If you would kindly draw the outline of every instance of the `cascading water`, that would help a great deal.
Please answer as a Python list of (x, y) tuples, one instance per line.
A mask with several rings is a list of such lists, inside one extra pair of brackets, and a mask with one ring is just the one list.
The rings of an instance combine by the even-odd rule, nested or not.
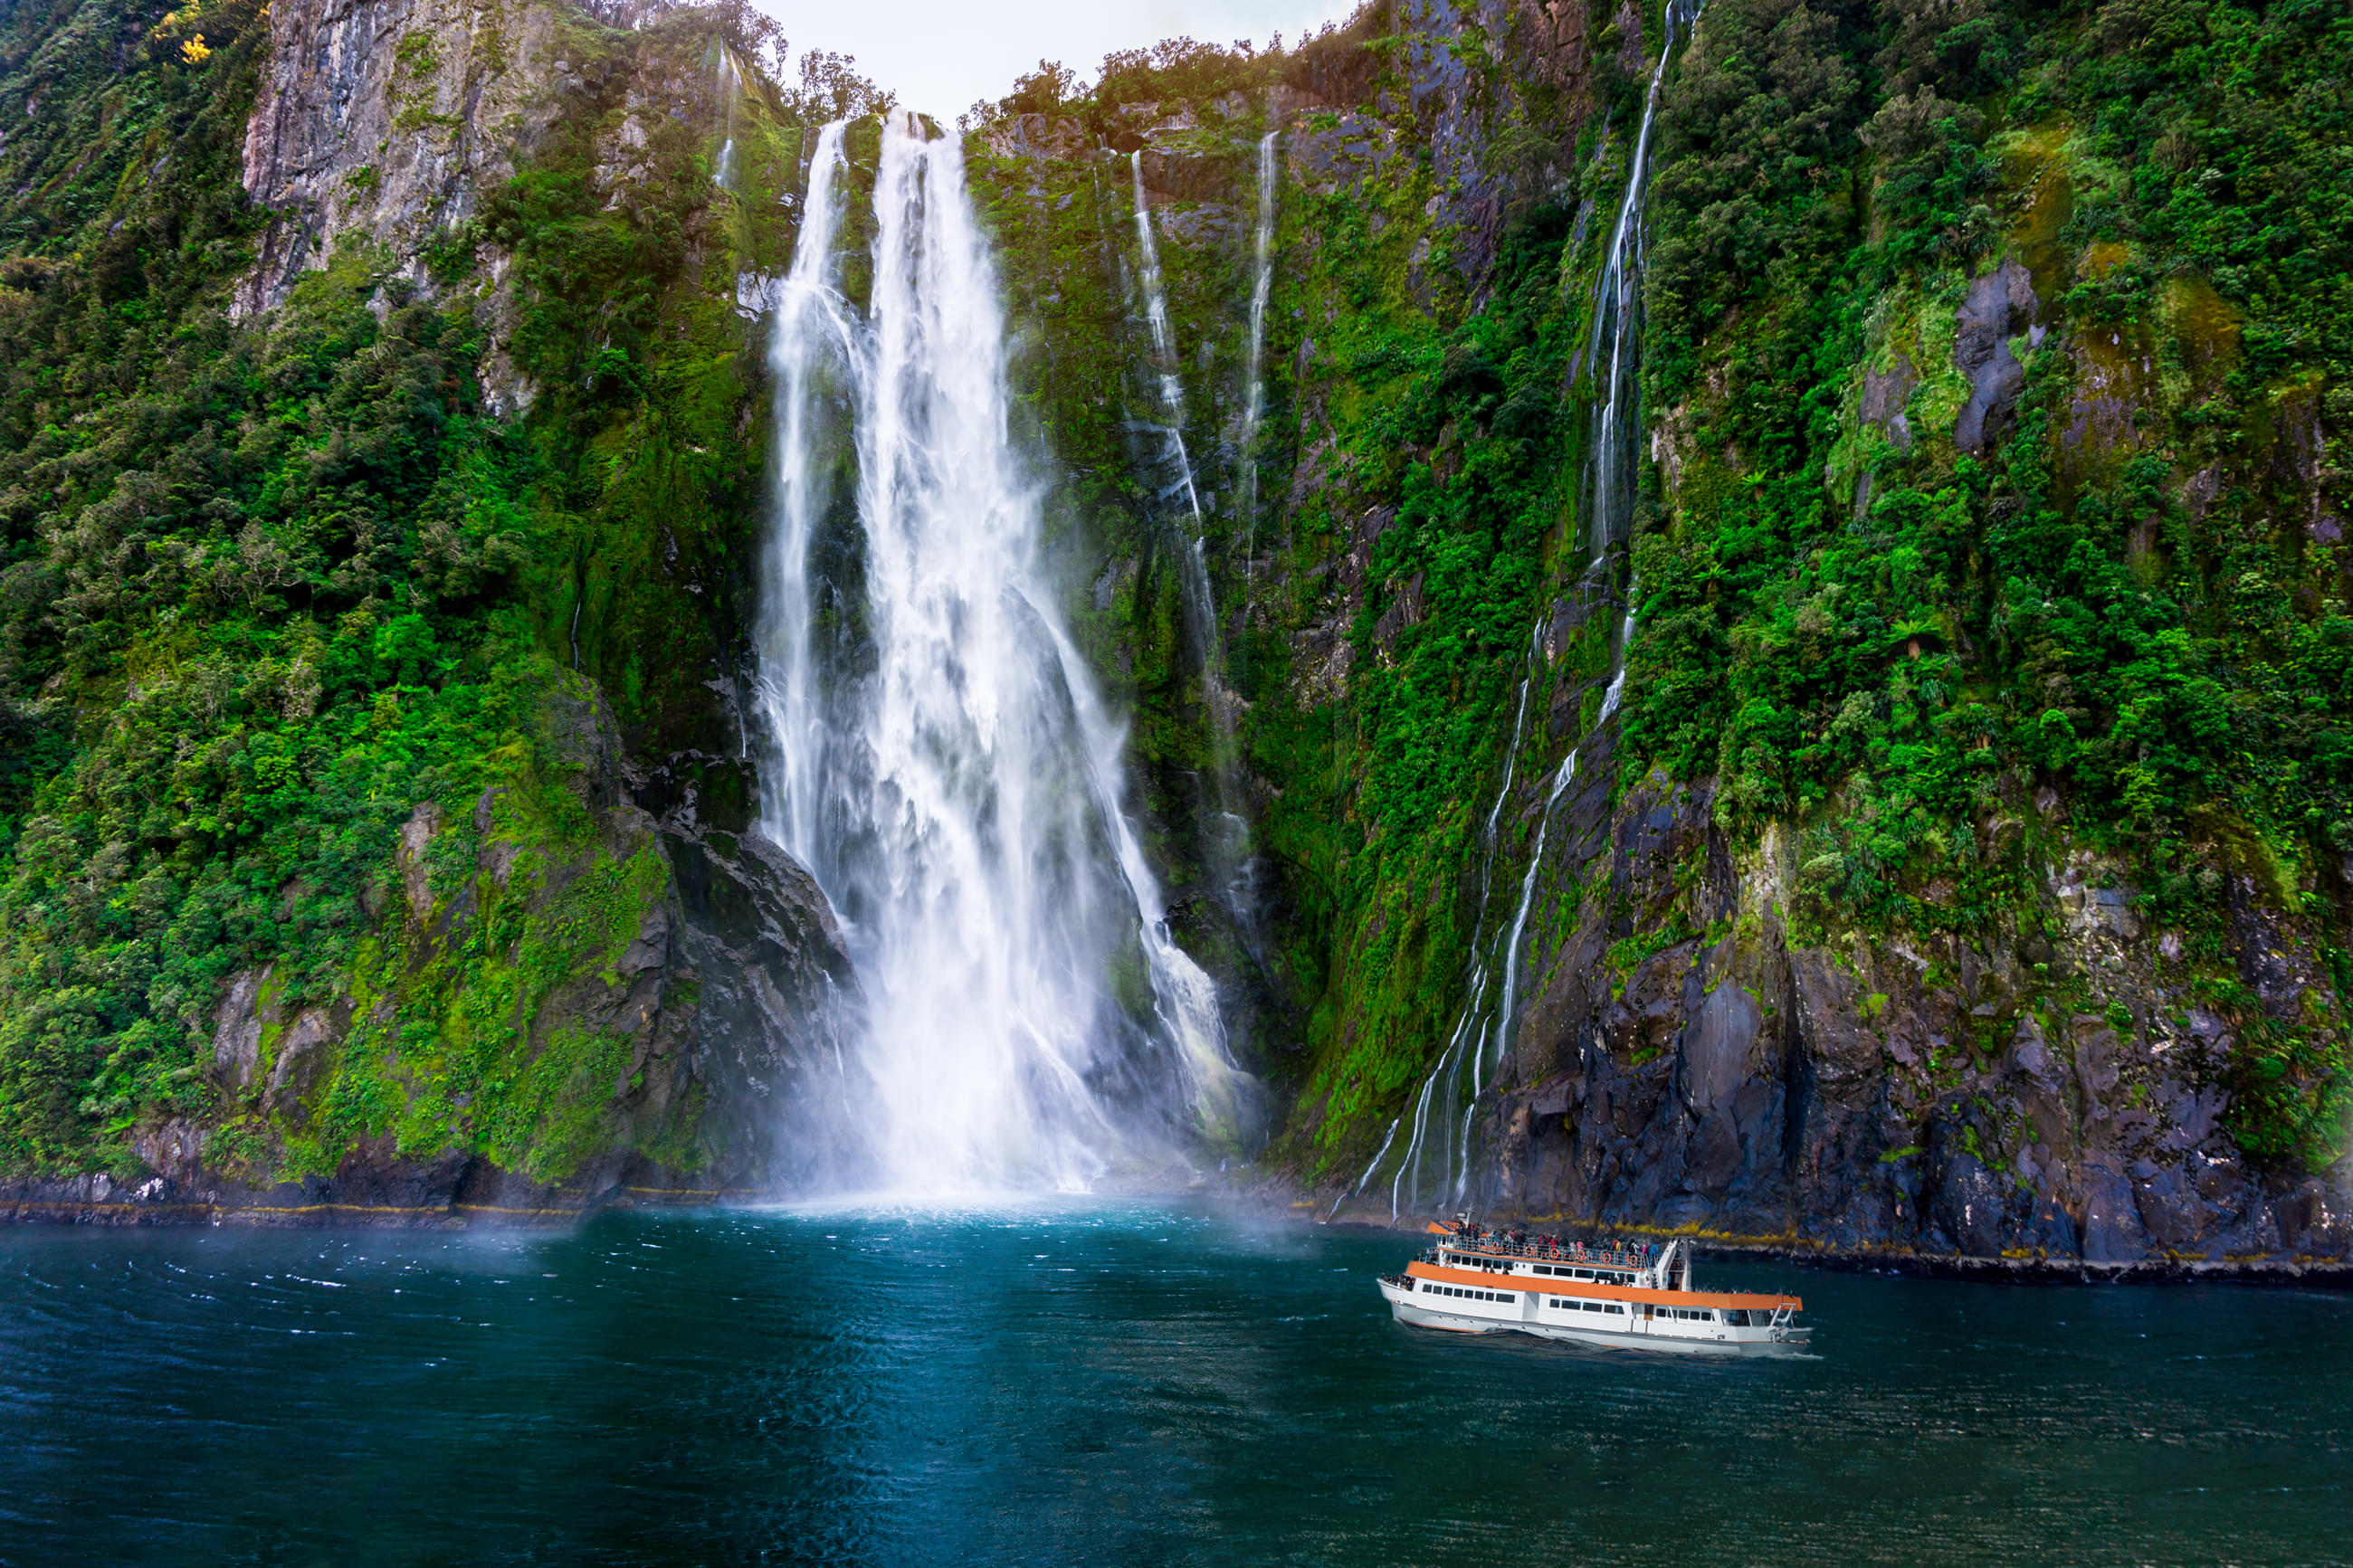
[(1259, 506), (1258, 435), (1264, 413), (1266, 391), (1263, 366), (1266, 314), (1271, 296), (1275, 206), (1276, 151), (1279, 132), (1270, 130), (1259, 142), (1257, 163), (1257, 201), (1253, 251), (1253, 279), (1250, 306), (1246, 368), (1247, 392), (1240, 443), (1242, 469), (1241, 501), (1246, 526), (1245, 578), (1247, 583), (1254, 573), (1255, 532)]
[[(761, 644), (761, 700), (775, 745), (764, 773), (762, 828), (812, 868), (839, 915), (868, 998), (862, 1079), (849, 1097), (870, 1168), (835, 1173), (838, 1182), (921, 1192), (1086, 1185), (1117, 1163), (1156, 1160), (1193, 1136), (1229, 1142), (1244, 1111), (1248, 1080), (1228, 1060), (1212, 983), (1168, 938), (1159, 891), (1121, 808), (1121, 731), (1105, 712), (1041, 571), (1038, 497), (1019, 476), (1008, 437), (1002, 323), (995, 272), (966, 194), (958, 144), (902, 114), (885, 125), (875, 184), (871, 300), (862, 317), (840, 294), (835, 253), (848, 180), (840, 125), (819, 135), (799, 243), (776, 320), (779, 481)], [(811, 566), (829, 515), (852, 500), (863, 570), (833, 583)], [(855, 648), (822, 647), (814, 631), (824, 595), (855, 598), (835, 620), (857, 626)], [(1135, 964), (1149, 994), (1119, 1000), (1112, 976)]]
[(722, 143), (713, 168), (713, 181), (721, 189), (733, 190), (735, 146), (735, 118), (744, 74), (732, 50), (723, 42), (712, 41), (710, 55), (715, 97), (720, 103), (719, 124), (715, 129)]
[(1164, 493), (1164, 500), (1181, 494), (1192, 523), (1176, 554), (1187, 638), (1195, 652), (1204, 704), (1211, 724), (1211, 777), (1216, 795), (1203, 814), (1210, 870), (1222, 902), (1245, 931), (1254, 924), (1248, 821), (1241, 812), (1234, 700), (1223, 667), (1223, 641), (1207, 563), (1204, 517), (1184, 436), (1184, 397), (1173, 331), (1167, 308), (1156, 238), (1144, 186), (1141, 150), (1131, 154), (1134, 212), (1138, 238), (1140, 279), (1165, 428), (1166, 464), (1176, 478)]
[(844, 207), (843, 123), (822, 128), (812, 160), (800, 233), (778, 303), (768, 354), (776, 392), (777, 482), (763, 606), (761, 689), (771, 729), (783, 743), (768, 766), (763, 797), (768, 834), (807, 862), (815, 865), (820, 781), (828, 752), (829, 724), (819, 711), (812, 623), (818, 598), (809, 559), (817, 528), (835, 497), (830, 456), (840, 434), (835, 418), (852, 392), (849, 384), (860, 344), (857, 323), (838, 291), (836, 247)]
[(1177, 478), (1171, 490), (1181, 494), (1192, 516), (1198, 535), (1202, 515), (1193, 471), (1182, 433), (1183, 395), (1171, 323), (1166, 304), (1157, 246), (1143, 181), (1141, 151), (1131, 154), (1134, 213), (1137, 231), (1145, 301), (1161, 403), (1168, 422), (1166, 430), (1169, 466)]
[[(1493, 1027), (1488, 1026), (1489, 960), (1482, 947), (1482, 930), (1474, 931), (1464, 1007), (1454, 1031), (1409, 1110), (1394, 1121), (1377, 1155), (1348, 1195), (1360, 1195), (1384, 1165), (1399, 1130), (1410, 1119), (1411, 1131), (1390, 1182), (1391, 1219), (1430, 1200), (1460, 1205), (1470, 1194), (1474, 1118), (1488, 1073), (1502, 1068), (1516, 1016), (1521, 951), (1555, 808), (1574, 782), (1581, 742), (1558, 767), (1544, 801), (1514, 914), (1504, 931), (1501, 987), (1495, 994)], [(1648, 89), (1621, 205), (1600, 273), (1584, 362), (1593, 372), (1596, 398), (1582, 482), (1593, 574), (1606, 571), (1609, 552), (1624, 544), (1640, 480), (1641, 275), (1645, 259), (1643, 215), (1651, 134), (1668, 64), (1677, 43), (1700, 15), (1700, 0), (1670, 0), (1664, 20), (1665, 39)], [(1524, 679), (1504, 784), (1488, 817), (1478, 907), (1483, 929), (1500, 813), (1510, 792), (1531, 676)], [(1613, 669), (1595, 729), (1615, 715), (1623, 691), (1625, 655), (1634, 624), (1630, 608), (1622, 620), (1613, 649)], [(1434, 1163), (1438, 1181), (1425, 1188), (1424, 1174)]]
[(1639, 392), (1641, 344), (1641, 292), (1647, 239), (1643, 218), (1652, 130), (1667, 66), (1678, 39), (1698, 18), (1702, 0), (1670, 0), (1663, 16), (1664, 41), (1646, 94), (1644, 110), (1629, 167), (1626, 187), (1598, 288), (1586, 358), (1599, 392), (1593, 426), (1588, 435), (1585, 502), (1592, 555), (1598, 561), (1622, 542), (1636, 492), (1641, 455)]

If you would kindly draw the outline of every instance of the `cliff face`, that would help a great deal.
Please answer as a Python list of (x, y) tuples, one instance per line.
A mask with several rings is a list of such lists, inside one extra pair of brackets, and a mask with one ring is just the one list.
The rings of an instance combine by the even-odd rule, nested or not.
[(208, 1108), (142, 1125), (132, 1145), (150, 1173), (15, 1179), (0, 1189), (0, 1213), (123, 1223), (205, 1216), (298, 1224), (356, 1219), (404, 1224), (554, 1216), (615, 1202), (705, 1202), (790, 1189), (839, 1156), (845, 1130), (796, 1110), (834, 1093), (859, 1001), (857, 983), (825, 899), (806, 871), (672, 771), (651, 775), (625, 758), (612, 718), (591, 686), (572, 682), (543, 711), (553, 779), (486, 787), (462, 815), (423, 802), (399, 830), (384, 917), (337, 994), (305, 1005), (290, 1000), (276, 965), (230, 974), (211, 1024)]
[[(1395, 0), (1278, 55), (1175, 43), (1111, 59), (1092, 88), (1041, 71), (974, 127), (966, 149), (1017, 327), (1013, 370), (1079, 637), (1127, 711), (1142, 825), (1181, 940), (1219, 977), (1231, 1037), (1291, 1105), (1263, 1165), (1340, 1217), (1388, 1222), (1469, 1203), (1554, 1224), (1677, 1230), (1791, 1247), (1978, 1260), (2342, 1259), (2353, 1247), (2347, 1018), (2353, 981), (2353, 629), (2344, 534), (2348, 129), (2325, 68), (2353, 39), (2313, 7), (1715, 0), (1703, 9)], [(144, 14), (83, 0), (5, 19), (0, 312), (6, 881), (0, 896), (0, 1155), (21, 1205), (559, 1209), (631, 1189), (788, 1184), (841, 1154), (812, 1115), (857, 995), (815, 889), (754, 836), (750, 673), (769, 405), (761, 353), (817, 123), (849, 117), (852, 169), (871, 177), (873, 89), (819, 61), (792, 93), (762, 76), (745, 12), (388, 0)], [(1641, 384), (1609, 403), (1600, 286), (1630, 193)], [(1148, 330), (1139, 189), (1174, 342)]]
[[(2222, 1126), (2238, 1030), (2200, 997), (2178, 933), (2146, 924), (2115, 861), (2070, 846), (2063, 824), (2038, 822), (2058, 930), (1807, 942), (1791, 931), (1804, 877), (1791, 835), (1777, 830), (1736, 855), (1711, 820), (1709, 792), (1651, 778), (1631, 788), (1613, 812), (1600, 785), (1564, 807), (1561, 871), (1603, 894), (1554, 950), (1534, 952), (1529, 1010), (1493, 1097), (1494, 1157), (1476, 1189), (1496, 1209), (1535, 1221), (1663, 1229), (1810, 1250), (2045, 1263), (2345, 1258), (2353, 1239), (2346, 1164), (2314, 1173), (2251, 1163)], [(2232, 946), (2250, 985), (2270, 980), (2268, 1006), (2293, 1016), (2314, 977), (2292, 973), (2320, 933), (2263, 917), (2255, 889), (2241, 889)], [(1612, 955), (1612, 909), (1626, 928), (1666, 943), (1630, 962)]]
[[(1177, 859), (1207, 815), (1210, 693), (1235, 691), (1257, 858), (1250, 906), (1200, 857), (1180, 913), (1297, 1098), (1270, 1159), (1340, 1218), (1413, 1221), (1461, 1201), (1554, 1224), (1680, 1230), (1789, 1247), (1993, 1261), (2342, 1259), (2353, 1242), (2345, 959), (2352, 931), (2342, 470), (2328, 412), (2348, 397), (2313, 300), (2232, 269), (2271, 210), (2348, 195), (2254, 127), (2282, 115), (2340, 143), (2348, 129), (2294, 72), (2306, 23), (2267, 12), (2259, 47), (2290, 74), (2258, 91), (2200, 77), (2205, 13), (2152, 37), (2115, 6), (2034, 19), (2005, 8), (1715, 2), (1672, 39), (1636, 226), (1646, 334), (1630, 531), (1599, 532), (1596, 290), (1666, 29), (1633, 8), (1390, 5), (1274, 62), (1166, 49), (1059, 105), (1028, 85), (990, 130), (1015, 301), (1035, 321), (1032, 384), (1074, 509), (1106, 523), (1082, 575), (1142, 712), (1135, 752)], [(1132, 430), (1168, 416), (1145, 376), (1124, 154), (1138, 153), (1175, 322), (1202, 521), (1154, 500), (1166, 459)], [(1273, 131), (1282, 151), (1261, 418), (1248, 414), (1255, 141)], [(1185, 621), (1181, 558), (1198, 534), (1224, 616), (1213, 641)], [(1153, 475), (1128, 499), (1095, 476)]]
[[(774, 198), (797, 178), (798, 121), (735, 63), (754, 42), (670, 8), (225, 5), (139, 17), (96, 0), (47, 16), (11, 14), (9, 92), (53, 119), (0, 151), (39, 202), (17, 201), (7, 300), (8, 688), (0, 1159), (12, 1213), (100, 1218), (377, 1216), (419, 1222), (788, 1186), (833, 1156), (838, 1129), (798, 1114), (838, 1077), (859, 994), (824, 900), (804, 870), (756, 837), (731, 678), (744, 658), (762, 393), (736, 353), (755, 330), (736, 279), (776, 272), (792, 228)], [(741, 163), (717, 184), (708, 156), (732, 134)]]
[(281, 306), (296, 276), (323, 265), (333, 246), (350, 237), (375, 241), (412, 278), (424, 275), (427, 245), (444, 230), (478, 216), (483, 195), (514, 174), (518, 160), (561, 110), (573, 63), (560, 59), (566, 25), (579, 26), (568, 6), (482, 5), (458, 0), (300, 0), (269, 8), (269, 47), (243, 142), (242, 187), (274, 216), (236, 296), (237, 309), (251, 311)]

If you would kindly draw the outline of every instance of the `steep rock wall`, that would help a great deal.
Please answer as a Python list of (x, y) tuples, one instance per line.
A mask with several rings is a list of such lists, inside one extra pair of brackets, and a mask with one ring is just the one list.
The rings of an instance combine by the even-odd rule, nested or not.
[[(809, 1116), (815, 1072), (838, 1077), (859, 997), (822, 898), (804, 871), (748, 832), (754, 794), (732, 679), (746, 659), (764, 407), (756, 310), (738, 282), (782, 271), (802, 124), (743, 64), (759, 42), (670, 6), (218, 5), (155, 17), (82, 0), (51, 16), (0, 18), (27, 64), (10, 89), (59, 112), (0, 153), (49, 186), (48, 225), (10, 254), (8, 494), (44, 500), (11, 512), (6, 793), (0, 1153), (14, 1208), (52, 1217), (445, 1218), (786, 1186), (837, 1161), (838, 1120)], [(99, 331), (58, 334), (52, 323), (96, 309)]]
[(282, 0), (269, 9), (269, 49), (243, 143), (243, 184), (249, 196), (274, 215), (236, 302), (245, 311), (276, 308), (301, 271), (322, 266), (334, 245), (352, 237), (375, 241), (411, 277), (423, 273), (425, 243), (440, 231), (476, 215), (484, 194), (514, 174), (519, 159), (562, 110), (573, 67), (561, 58), (565, 29), (582, 23), (569, 7), (543, 4), (480, 4), (464, 0)]
[[(1094, 626), (1139, 708), (1138, 758), (1181, 855), (1199, 700), (1166, 560), (1198, 533), (1222, 611), (1224, 674), (1240, 698), (1266, 940), (1228, 962), (1294, 1109), (1270, 1161), (1339, 1218), (1418, 1221), (1440, 1187), (1520, 1215), (1901, 1258), (2089, 1263), (2344, 1258), (2346, 952), (2353, 925), (2341, 754), (2345, 577), (2335, 360), (2245, 357), (2242, 321), (2298, 308), (2236, 273), (2234, 304), (2193, 279), (2214, 263), (2182, 114), (2263, 115), (2304, 90), (2239, 101), (2115, 17), (2036, 25), (2016, 9), (1714, 0), (1670, 65), (1642, 216), (1651, 334), (1631, 547), (1595, 557), (1581, 462), (1593, 421), (1592, 300), (1662, 35), (1635, 7), (1391, 5), (1275, 65), (1170, 52), (1084, 100), (994, 122), (1010, 289), (1036, 325), (1038, 406), (1073, 512), (1129, 519), (1090, 540)], [(1137, 343), (1124, 156), (1138, 152), (1168, 285), (1204, 519), (1129, 501), (1097, 476), (1148, 470), (1151, 443), (1116, 437), (1158, 416)], [(1251, 267), (1252, 142), (1281, 135), (1278, 256), (1266, 332), (1267, 416), (1246, 449), (1240, 348)], [(1468, 1037), (1487, 1040), (1463, 1104), (1428, 1110), (1433, 1076)], [(2221, 139), (2203, 145), (2253, 206), (2270, 172)], [(2137, 80), (2130, 125), (2068, 85)], [(2263, 743), (2226, 763), (2212, 747), (2225, 708)], [(1597, 724), (1630, 609), (1622, 714)], [(2281, 14), (2263, 47), (2295, 55), (2306, 24)], [(2000, 92), (2031, 78), (2043, 95), (2008, 123)], [(1199, 898), (1178, 915), (1209, 946), (1219, 921)], [(1547, 800), (1572, 746), (1576, 787)]]
[[(2309, 1174), (2253, 1166), (2221, 1130), (2234, 1030), (2201, 1001), (2174, 934), (2146, 926), (2099, 857), (2059, 851), (2047, 890), (2062, 930), (1810, 942), (1792, 932), (1802, 869), (1786, 832), (1736, 856), (1712, 821), (1710, 791), (1651, 778), (1635, 785), (1613, 811), (1601, 786), (1568, 805), (1560, 876), (1585, 888), (1584, 916), (1550, 952), (1533, 954), (1529, 1008), (1493, 1099), (1494, 1158), (1475, 1195), (1495, 1210), (1538, 1223), (1696, 1234), (1729, 1242), (1925, 1260), (1970, 1257), (2042, 1265), (2343, 1261), (2353, 1243), (2353, 1163)], [(2236, 963), (2251, 978), (2280, 966), (2315, 934), (2253, 919), (2232, 933)], [(2294, 982), (2273, 994), (2294, 1006)]]
[(610, 1203), (700, 1203), (789, 1190), (848, 1154), (831, 1116), (860, 993), (828, 906), (807, 872), (671, 771), (649, 774), (625, 758), (612, 718), (584, 683), (553, 700), (547, 718), (565, 774), (558, 799), (520, 803), (510, 789), (487, 789), (462, 817), (421, 805), (399, 836), (393, 908), (377, 948), (343, 996), (292, 1006), (269, 967), (232, 975), (212, 1022), (209, 1062), (221, 1110), (142, 1127), (135, 1145), (151, 1175), (15, 1179), (0, 1189), (0, 1215), (127, 1224), (205, 1217), (268, 1224), (433, 1224), (561, 1217)]

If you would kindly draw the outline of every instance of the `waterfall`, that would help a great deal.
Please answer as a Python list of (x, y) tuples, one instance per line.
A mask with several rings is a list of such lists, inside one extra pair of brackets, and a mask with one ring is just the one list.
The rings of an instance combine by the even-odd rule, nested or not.
[(1624, 193), (1599, 283), (1585, 360), (1594, 372), (1599, 397), (1588, 439), (1584, 501), (1592, 555), (1599, 560), (1619, 543), (1630, 519), (1638, 478), (1641, 330), (1641, 290), (1647, 235), (1642, 218), (1653, 125), (1666, 69), (1678, 37), (1697, 19), (1701, 0), (1669, 0), (1663, 17), (1664, 39), (1648, 89)]
[(1139, 151), (1131, 154), (1134, 221), (1137, 227), (1145, 300), (1161, 402), (1167, 419), (1166, 438), (1170, 466), (1178, 478), (1171, 491), (1181, 490), (1198, 533), (1202, 514), (1183, 434), (1183, 396), (1172, 328), (1166, 308), (1155, 237), (1145, 195)]
[(714, 164), (713, 180), (721, 189), (733, 190), (735, 145), (735, 117), (744, 76), (732, 50), (723, 42), (713, 39), (710, 53), (715, 95), (722, 104), (716, 132), (723, 142)]
[(1166, 426), (1166, 461), (1177, 479), (1163, 493), (1164, 500), (1181, 492), (1191, 519), (1191, 529), (1176, 555), (1187, 638), (1194, 651), (1204, 706), (1210, 721), (1212, 801), (1206, 803), (1202, 816), (1209, 869), (1220, 900), (1241, 929), (1249, 932), (1255, 925), (1254, 871), (1239, 779), (1234, 697), (1225, 679), (1220, 626), (1207, 563), (1204, 518), (1183, 433), (1184, 400), (1174, 334), (1167, 309), (1157, 244), (1143, 179), (1140, 149), (1130, 157), (1134, 220), (1138, 237), (1141, 288), (1153, 353), (1153, 369)]
[(839, 434), (827, 419), (840, 401), (859, 347), (856, 323), (838, 291), (837, 240), (843, 212), (843, 122), (824, 126), (814, 152), (799, 237), (780, 297), (768, 354), (776, 395), (777, 479), (762, 605), (761, 693), (774, 733), (785, 742), (768, 768), (762, 793), (767, 834), (811, 866), (817, 863), (818, 792), (828, 728), (818, 710), (812, 623), (818, 588), (810, 574), (810, 552), (817, 527), (833, 499), (829, 458)]
[[(1043, 569), (1039, 497), (1020, 473), (1008, 436), (1003, 322), (994, 267), (967, 195), (959, 145), (901, 114), (884, 125), (875, 188), (871, 297), (862, 314), (839, 295), (835, 256), (848, 179), (840, 125), (819, 135), (800, 239), (775, 321), (779, 473), (760, 646), (759, 699), (768, 731), (760, 826), (812, 869), (839, 914), (868, 1000), (854, 1113), (871, 1166), (836, 1179), (916, 1192), (1087, 1185), (1116, 1164), (1159, 1161), (1195, 1138), (1232, 1139), (1250, 1088), (1227, 1057), (1212, 983), (1168, 937), (1160, 893), (1122, 806), (1121, 728), (1105, 711)], [(854, 532), (863, 570), (819, 571), (821, 534)]]
[(1257, 163), (1257, 203), (1253, 256), (1254, 270), (1249, 313), (1246, 368), (1247, 393), (1240, 445), (1242, 467), (1242, 514), (1246, 521), (1245, 580), (1254, 574), (1255, 532), (1259, 506), (1258, 437), (1266, 405), (1263, 361), (1266, 314), (1271, 294), (1274, 220), (1277, 132), (1270, 130), (1259, 142)]
[[(1511, 788), (1531, 676), (1525, 677), (1502, 788), (1487, 817), (1478, 906), (1481, 924), (1473, 932), (1462, 1014), (1412, 1105), (1412, 1131), (1390, 1184), (1391, 1219), (1422, 1202), (1433, 1107), (1445, 1106), (1436, 1157), (1444, 1163), (1430, 1195), (1457, 1205), (1468, 1200), (1472, 1172), (1472, 1132), (1488, 1072), (1502, 1069), (1517, 1015), (1521, 951), (1555, 809), (1574, 780), (1582, 741), (1564, 757), (1543, 803), (1514, 915), (1504, 931), (1500, 955), (1502, 973), (1492, 1028), (1487, 1026), (1490, 959), (1481, 948), (1500, 813)], [(1661, 55), (1653, 71), (1619, 212), (1604, 258), (1583, 363), (1593, 370), (1596, 399), (1581, 482), (1591, 561), (1588, 577), (1606, 572), (1609, 552), (1624, 543), (1639, 483), (1641, 329), (1640, 297), (1646, 238), (1643, 219), (1652, 131), (1667, 68), (1678, 40), (1699, 16), (1700, 0), (1668, 0)], [(1594, 729), (1598, 731), (1620, 708), (1633, 620), (1630, 607), (1613, 646), (1612, 672)], [(1361, 1194), (1388, 1154), (1403, 1114), (1351, 1193)]]

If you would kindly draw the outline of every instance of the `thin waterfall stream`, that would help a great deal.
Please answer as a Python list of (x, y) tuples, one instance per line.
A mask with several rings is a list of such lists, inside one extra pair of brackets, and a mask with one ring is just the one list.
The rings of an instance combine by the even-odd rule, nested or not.
[[(1203, 804), (1204, 845), (1217, 894), (1240, 928), (1249, 932), (1255, 920), (1250, 834), (1242, 806), (1234, 697), (1224, 670), (1223, 638), (1207, 559), (1206, 521), (1184, 434), (1185, 404), (1178, 356), (1167, 306), (1163, 271), (1138, 150), (1130, 155), (1134, 218), (1137, 233), (1142, 295), (1152, 349), (1152, 365), (1166, 427), (1166, 462), (1176, 477), (1162, 499), (1181, 493), (1191, 521), (1176, 552), (1183, 612), (1211, 731), (1210, 782), (1215, 797)], [(1253, 299), (1260, 313), (1253, 329), (1253, 377), (1258, 343), (1262, 342), (1262, 301)]]
[[(1039, 498), (1018, 464), (1008, 432), (1003, 318), (995, 268), (966, 191), (959, 143), (900, 113), (884, 124), (874, 184), (871, 295), (862, 311), (843, 295), (839, 251), (850, 182), (841, 124), (825, 127), (813, 157), (802, 232), (775, 320), (778, 479), (760, 637), (758, 697), (771, 743), (764, 759), (761, 829), (810, 868), (838, 914), (866, 994), (865, 1038), (848, 1093), (864, 1165), (831, 1173), (838, 1186), (929, 1193), (1085, 1186), (1122, 1169), (1163, 1168), (1202, 1145), (1230, 1146), (1246, 1114), (1250, 1083), (1228, 1058), (1214, 984), (1168, 935), (1161, 892), (1123, 806), (1122, 728), (1108, 712), (1065, 625), (1041, 555)], [(856, 553), (857, 570), (821, 570), (830, 547)], [(1124, 966), (1144, 982), (1146, 997), (1115, 984)]]
[[(1489, 1075), (1503, 1068), (1517, 1015), (1521, 953), (1555, 810), (1575, 780), (1582, 740), (1563, 759), (1538, 810), (1536, 830), (1513, 917), (1504, 931), (1492, 1027), (1488, 1024), (1490, 958), (1482, 943), (1500, 816), (1510, 792), (1543, 628), (1541, 620), (1532, 640), (1503, 780), (1482, 837), (1482, 865), (1462, 1010), (1445, 1047), (1409, 1108), (1395, 1120), (1365, 1173), (1333, 1207), (1362, 1194), (1388, 1161), (1400, 1128), (1411, 1127), (1389, 1183), (1391, 1220), (1430, 1201), (1459, 1206), (1471, 1196), (1476, 1112)], [(1669, 0), (1661, 52), (1653, 70), (1619, 211), (1600, 269), (1584, 364), (1592, 374), (1596, 395), (1581, 483), (1590, 560), (1588, 581), (1606, 574), (1611, 551), (1623, 547), (1636, 497), (1641, 459), (1641, 277), (1646, 258), (1644, 219), (1652, 132), (1669, 62), (1698, 18), (1701, 0)], [(1629, 581), (1626, 611), (1612, 644), (1612, 673), (1589, 739), (1614, 717), (1622, 695), (1636, 586)], [(1437, 1179), (1425, 1189), (1424, 1174), (1433, 1163)]]
[(1241, 509), (1246, 526), (1245, 582), (1250, 582), (1254, 574), (1256, 526), (1259, 509), (1259, 468), (1256, 446), (1264, 416), (1266, 390), (1263, 365), (1266, 314), (1271, 297), (1275, 212), (1276, 153), (1279, 132), (1271, 129), (1260, 139), (1257, 159), (1256, 218), (1253, 237), (1253, 268), (1247, 344), (1246, 376), (1247, 392), (1239, 445), (1241, 466)]

